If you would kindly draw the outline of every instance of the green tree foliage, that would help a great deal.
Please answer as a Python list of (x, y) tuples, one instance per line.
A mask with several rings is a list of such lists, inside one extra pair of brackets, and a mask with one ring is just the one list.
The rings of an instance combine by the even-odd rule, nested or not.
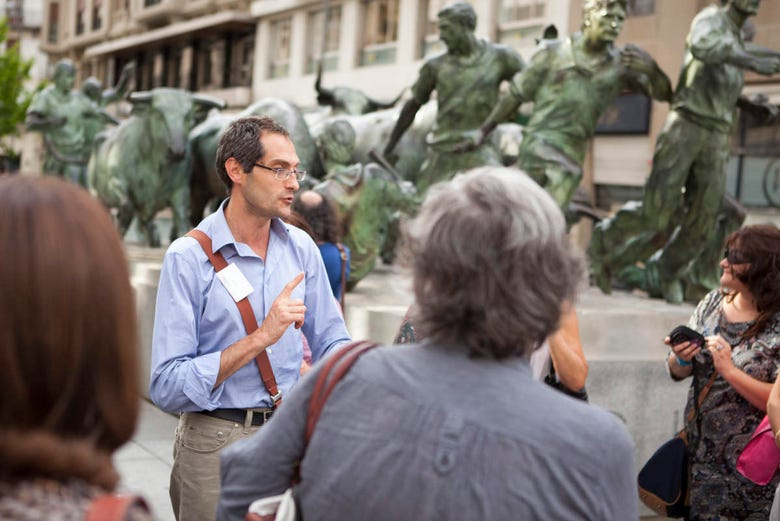
[[(5, 136), (18, 134), (19, 124), (23, 121), (33, 93), (25, 90), (24, 83), (30, 76), (30, 70), (32, 66), (32, 60), (24, 60), (20, 53), (18, 43), (0, 52), (0, 138)], [(8, 22), (6, 18), (0, 18), (0, 48), (7, 41), (8, 31)], [(0, 149), (5, 148), (0, 144)]]

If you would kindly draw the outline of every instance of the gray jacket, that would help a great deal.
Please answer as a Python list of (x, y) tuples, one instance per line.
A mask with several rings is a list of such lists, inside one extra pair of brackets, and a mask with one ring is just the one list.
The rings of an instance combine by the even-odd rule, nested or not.
[[(305, 521), (346, 519), (375, 521), (408, 519), (431, 520), (638, 520), (636, 479), (632, 443), (624, 426), (607, 411), (570, 398), (533, 379), (525, 359), (497, 360), (470, 358), (462, 348), (422, 345), (380, 347), (363, 356), (332, 392), (317, 425), (301, 467), (301, 481), (295, 491)], [(288, 487), (294, 466), (302, 454), (308, 402), (318, 372), (316, 367), (294, 390), (274, 417), (253, 437), (228, 447), (222, 455), (222, 490), (217, 515), (219, 521), (241, 521), (252, 500), (281, 493)]]

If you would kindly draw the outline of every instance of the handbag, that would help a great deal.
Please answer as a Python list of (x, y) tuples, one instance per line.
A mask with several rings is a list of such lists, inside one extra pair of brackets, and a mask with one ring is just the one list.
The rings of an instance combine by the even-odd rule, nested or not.
[[(687, 516), (690, 504), (689, 487), (689, 480), (690, 468), (688, 460), (688, 441), (686, 427), (671, 439), (659, 447), (648, 460), (639, 472), (637, 479), (638, 483), (640, 500), (653, 511), (659, 515), (671, 518), (681, 518)], [(697, 393), (693, 408), (688, 415), (686, 426), (694, 420), (717, 375), (714, 371), (701, 393)]]
[(550, 368), (549, 373), (545, 376), (544, 381), (546, 384), (563, 393), (574, 398), (587, 402), (589, 398), (586, 388), (584, 386), (578, 390), (571, 390), (560, 381), (556, 374), (552, 359), (549, 364)]
[(139, 509), (146, 512), (150, 512), (148, 505), (142, 497), (134, 495), (126, 495), (104, 494), (94, 498), (91, 502), (85, 516), (85, 521), (125, 521), (132, 510)]
[(639, 494), (641, 501), (659, 515), (674, 518), (684, 517), (687, 513), (689, 503), (688, 476), (687, 437), (683, 429), (670, 440), (661, 445), (653, 454), (640, 471), (638, 476)]
[(768, 416), (765, 416), (756, 429), (737, 460), (737, 470), (749, 480), (760, 485), (766, 485), (772, 480), (780, 464), (780, 451), (775, 442)]
[[(380, 344), (368, 341), (360, 341), (348, 345), (340, 349), (328, 357), (317, 377), (309, 403), (302, 459), (322, 410), (328, 397), (338, 383), (361, 355)], [(300, 482), (299, 464), (289, 488), (282, 494), (259, 499), (251, 504), (245, 517), (245, 521), (296, 521), (300, 520), (292, 486)]]

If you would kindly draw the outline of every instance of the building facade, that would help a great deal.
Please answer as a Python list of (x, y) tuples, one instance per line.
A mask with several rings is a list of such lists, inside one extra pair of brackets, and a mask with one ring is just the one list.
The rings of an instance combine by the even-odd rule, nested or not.
[[(315, 105), (314, 79), (318, 62), (322, 59), (324, 87), (346, 85), (357, 88), (376, 99), (391, 99), (414, 82), (423, 59), (441, 50), (436, 28), (436, 14), (447, 0), (44, 0), (41, 46), (53, 62), (64, 56), (77, 62), (80, 80), (94, 74), (107, 85), (114, 83), (123, 65), (132, 60), (136, 63), (135, 90), (164, 86), (182, 88), (222, 97), (234, 110), (266, 96), (284, 97), (306, 108)], [(656, 137), (668, 112), (666, 105), (636, 98), (623, 100), (611, 109), (592, 144), (585, 168), (585, 185), (593, 199), (607, 206), (637, 196), (649, 171)], [(527, 60), (545, 26), (555, 24), (563, 35), (580, 29), (582, 0), (470, 0), (478, 16), (477, 35), (512, 46)], [(685, 37), (692, 19), (710, 0), (629, 0), (630, 13), (619, 43), (633, 42), (649, 51), (675, 83), (682, 61)], [(780, 6), (765, 0), (756, 21), (756, 43), (780, 50)], [(763, 92), (780, 101), (780, 81), (748, 75), (746, 93)], [(750, 204), (763, 204), (748, 197)], [(760, 164), (747, 170), (761, 170)]]

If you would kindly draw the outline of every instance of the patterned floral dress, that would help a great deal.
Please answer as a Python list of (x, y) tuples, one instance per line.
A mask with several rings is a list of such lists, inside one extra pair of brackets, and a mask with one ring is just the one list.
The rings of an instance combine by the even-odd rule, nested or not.
[[(63, 482), (45, 479), (37, 479), (11, 483), (0, 480), (0, 521), (83, 521), (93, 499), (105, 493), (99, 489), (88, 485), (78, 480)], [(127, 521), (152, 521), (152, 516), (145, 509), (134, 507), (128, 513)]]
[[(697, 418), (687, 425), (689, 440), (689, 455), (691, 463), (691, 520), (764, 520), (768, 518), (775, 490), (780, 480), (780, 475), (776, 475), (771, 483), (765, 486), (756, 485), (741, 475), (736, 469), (737, 458), (765, 414), (747, 401), (722, 377), (718, 376), (704, 399)], [(775, 315), (758, 336), (744, 340), (741, 335), (753, 322), (733, 323), (727, 322), (722, 307), (724, 297), (719, 290), (714, 290), (702, 299), (687, 325), (707, 336), (719, 334), (732, 346), (732, 359), (735, 366), (752, 377), (765, 382), (773, 382), (777, 376), (780, 363), (780, 314)], [(703, 351), (695, 356), (693, 367), (693, 380), (686, 407), (686, 419), (693, 403), (694, 389), (702, 390), (715, 370), (710, 353)]]

